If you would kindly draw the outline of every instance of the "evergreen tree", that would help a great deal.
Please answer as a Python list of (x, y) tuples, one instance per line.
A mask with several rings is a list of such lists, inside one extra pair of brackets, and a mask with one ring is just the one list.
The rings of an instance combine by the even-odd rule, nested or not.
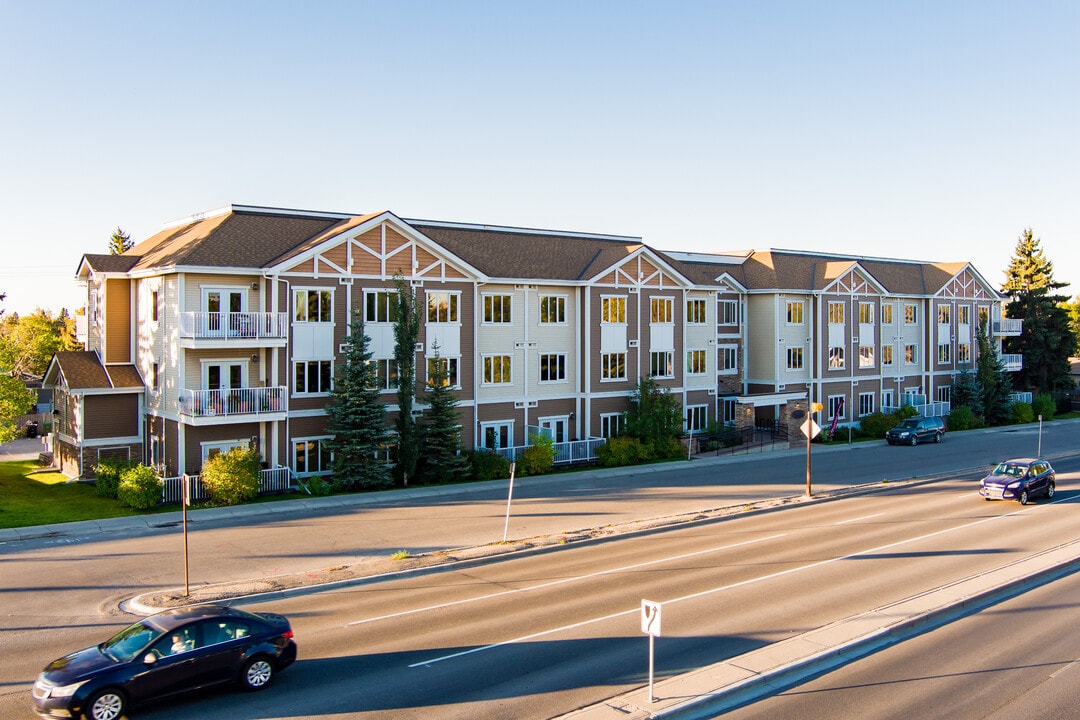
[(964, 367), (954, 379), (952, 386), (951, 403), (952, 408), (965, 407), (969, 408), (974, 416), (983, 417), (983, 406), (981, 389), (975, 376), (968, 367)]
[(987, 324), (985, 320), (979, 326), (977, 339), (978, 349), (976, 380), (981, 393), (983, 409), (983, 417), (987, 425), (999, 425), (1008, 422), (1011, 417), (1010, 396), (1012, 391), (1011, 376), (1004, 368), (1002, 360), (995, 346), (989, 341)]
[(420, 451), (418, 428), (413, 414), (416, 386), (416, 344), (419, 336), (420, 318), (415, 295), (412, 289), (404, 279), (398, 276), (394, 279), (396, 287), (396, 310), (397, 316), (394, 328), (395, 345), (394, 357), (397, 364), (398, 378), (397, 396), (399, 409), (396, 422), (397, 436), (395, 473), (404, 486), (415, 475)]
[[(1070, 328), (1074, 336), (1076, 343), (1076, 347), (1073, 354), (1080, 354), (1080, 294), (1074, 300), (1065, 304), (1065, 309), (1068, 314), (1070, 323)], [(0, 310), (1, 315), (3, 310)]]
[(109, 255), (120, 255), (131, 249), (135, 243), (130, 239), (130, 235), (118, 226), (110, 238), (109, 243)]
[(345, 342), (344, 365), (337, 374), (326, 410), (329, 419), (328, 430), (335, 437), (327, 443), (334, 455), (334, 486), (340, 489), (378, 488), (391, 484), (389, 464), (381, 458), (388, 441), (385, 404), (381, 401), (375, 364), (371, 362), (370, 339), (364, 332), (361, 310), (354, 310), (350, 333)]
[(426, 483), (446, 483), (466, 480), (470, 472), (469, 462), (461, 452), (461, 422), (457, 411), (458, 401), (450, 385), (446, 367), (442, 362), (436, 346), (432, 363), (433, 369), (429, 374), (427, 398), (429, 408), (424, 412), (422, 429), (423, 449), (420, 461), (420, 475)]
[(673, 439), (682, 434), (683, 424), (682, 408), (677, 397), (671, 394), (667, 388), (661, 387), (652, 377), (641, 377), (637, 387), (630, 396), (630, 408), (627, 413), (625, 434), (636, 438), (644, 444), (660, 450)]
[(1005, 338), (1005, 351), (1023, 355), (1023, 368), (1016, 375), (1016, 385), (1038, 393), (1071, 387), (1069, 357), (1077, 350), (1077, 338), (1070, 325), (1069, 312), (1065, 304), (1069, 297), (1053, 292), (1069, 285), (1053, 280), (1053, 263), (1045, 257), (1039, 239), (1033, 237), (1032, 229), (1026, 229), (1019, 239), (1006, 274), (1006, 281), (1002, 289), (1015, 298), (1005, 307), (1008, 317), (1024, 320), (1022, 333), (1019, 337)]

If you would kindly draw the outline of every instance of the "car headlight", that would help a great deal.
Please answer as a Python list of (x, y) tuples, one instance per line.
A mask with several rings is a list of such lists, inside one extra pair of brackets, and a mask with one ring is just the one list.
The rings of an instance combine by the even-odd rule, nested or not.
[(1007, 487), (1009, 489), (1017, 489), (1022, 486), (1023, 483), (1019, 481), (1015, 481), (1013, 482), (1008, 484)]
[(50, 689), (49, 696), (56, 698), (61, 698), (70, 697), (87, 681), (82, 681), (77, 683), (61, 686), (55, 686)]

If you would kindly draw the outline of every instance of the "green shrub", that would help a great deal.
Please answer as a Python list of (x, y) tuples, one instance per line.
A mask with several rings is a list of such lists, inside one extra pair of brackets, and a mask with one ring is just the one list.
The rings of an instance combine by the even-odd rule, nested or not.
[(918, 416), (918, 412), (912, 405), (903, 405), (895, 414), (898, 420)]
[(952, 407), (952, 410), (947, 421), (947, 427), (950, 432), (969, 430), (976, 427), (976, 417), (970, 408), (966, 406)]
[(202, 482), (210, 494), (212, 504), (220, 506), (228, 506), (240, 504), (252, 500), (257, 496), (260, 482), (259, 471), (259, 455), (254, 449), (247, 447), (235, 447), (226, 453), (222, 453), (207, 461), (203, 466), (200, 474)]
[(1034, 417), (1041, 415), (1044, 420), (1048, 420), (1052, 418), (1056, 410), (1056, 404), (1052, 396), (1048, 393), (1041, 393), (1034, 396), (1033, 401), (1031, 405)]
[(509, 460), (495, 452), (488, 450), (479, 450), (469, 454), (469, 459), (472, 469), (472, 476), (478, 480), (488, 480), (509, 478), (510, 470), (510, 464)]
[(1012, 418), (1013, 422), (1021, 424), (1033, 422), (1035, 416), (1031, 405), (1025, 402), (1017, 402), (1012, 405)]
[(102, 460), (96, 467), (95, 491), (98, 496), (116, 499), (121, 476), (124, 471), (133, 467), (133, 463), (111, 460)]
[(676, 437), (664, 437), (654, 439), (649, 446), (651, 458), (658, 459), (665, 459), (686, 456), (687, 450)]
[(884, 438), (887, 431), (891, 429), (899, 422), (900, 418), (895, 414), (888, 414), (878, 411), (864, 417), (860, 420), (861, 429), (867, 436), (882, 439)]
[(306, 479), (305, 483), (312, 496), (321, 497), (329, 495), (332, 489), (332, 484), (321, 476), (313, 476)]
[(517, 474), (521, 476), (531, 476), (544, 474), (549, 472), (554, 465), (554, 439), (545, 435), (531, 434), (530, 439), (532, 443), (521, 455), (517, 462)]
[(606, 442), (599, 446), (596, 451), (598, 459), (604, 467), (619, 467), (633, 465), (639, 462), (646, 461), (651, 458), (650, 450), (635, 438), (622, 436), (608, 438)]
[(161, 483), (154, 470), (144, 465), (138, 465), (127, 469), (121, 473), (117, 491), (117, 498), (122, 504), (138, 510), (150, 510), (162, 503), (162, 488)]

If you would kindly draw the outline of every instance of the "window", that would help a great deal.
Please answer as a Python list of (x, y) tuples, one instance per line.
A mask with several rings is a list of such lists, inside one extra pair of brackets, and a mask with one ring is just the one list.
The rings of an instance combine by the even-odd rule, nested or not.
[(156, 323), (159, 319), (159, 294), (156, 290), (151, 292), (151, 321)]
[(458, 322), (458, 304), (459, 294), (446, 292), (427, 292), (427, 322), (432, 323), (447, 323)]
[(844, 303), (840, 302), (828, 302), (828, 322), (831, 324), (842, 324), (845, 322)]
[(566, 324), (566, 319), (565, 312), (566, 298), (563, 296), (540, 296), (540, 318), (539, 322), (542, 324)]
[(947, 305), (942, 305), (937, 307), (938, 313), (938, 324), (949, 324), (951, 315), (951, 307)]
[(828, 397), (828, 415), (829, 419), (836, 418), (842, 420), (846, 418), (845, 405), (845, 399), (843, 395), (834, 395)]
[(789, 301), (786, 303), (787, 309), (787, 325), (804, 325), (804, 303), (801, 301)]
[(686, 372), (689, 374), (702, 374), (706, 372), (707, 368), (707, 355), (705, 350), (689, 350), (686, 354)]
[(601, 355), (601, 380), (626, 380), (626, 353), (606, 353)]
[(397, 321), (397, 293), (393, 291), (365, 291), (365, 323), (393, 323)]
[(845, 367), (845, 347), (835, 346), (829, 348), (828, 352), (829, 358), (829, 370), (842, 369)]
[(859, 322), (862, 324), (874, 324), (874, 307), (873, 303), (860, 302), (859, 305)]
[(904, 309), (904, 321), (906, 325), (914, 325), (918, 323), (918, 306), (911, 304), (905, 304)]
[(883, 411), (887, 411), (892, 408), (895, 408), (894, 401), (894, 394), (893, 390), (882, 390), (882, 407)]
[(881, 360), (882, 366), (892, 366), (894, 363), (893, 345), (883, 345), (881, 349)]
[(722, 325), (739, 325), (739, 304), (737, 300), (722, 300), (718, 302), (718, 323)]
[(949, 364), (952, 360), (952, 348), (951, 343), (938, 344), (938, 364)]
[(327, 323), (332, 322), (332, 294), (330, 290), (296, 290), (294, 296), (294, 318), (296, 322), (318, 322)]
[(512, 382), (511, 377), (511, 357), (508, 355), (495, 355), (482, 357), (482, 384), (488, 385), (495, 384), (509, 384)]
[(601, 302), (601, 321), (604, 323), (617, 323), (624, 324), (626, 321), (625, 317), (626, 297), (602, 297)]
[(695, 405), (693, 406), (687, 406), (684, 419), (686, 425), (686, 429), (691, 432), (700, 432), (707, 427), (707, 415), (708, 405)]
[(458, 375), (458, 358), (429, 358), (427, 361), (427, 382), (429, 386), (434, 383), (437, 374), (440, 367), (445, 374), (444, 386), (455, 388), (459, 386)]
[(951, 402), (951, 386), (941, 386), (936, 389), (936, 402), (947, 403)]
[(513, 426), (512, 422), (495, 422), (481, 424), (481, 446), (490, 450), (497, 450), (503, 448), (508, 448), (512, 446), (512, 430)]
[(483, 323), (511, 323), (511, 295), (483, 295)]
[(553, 353), (545, 354), (541, 353), (539, 358), (540, 372), (539, 382), (566, 382), (566, 365), (567, 355), (564, 353)]
[(905, 355), (905, 364), (910, 365), (915, 365), (918, 361), (918, 346), (911, 344), (907, 344), (904, 349)]
[(803, 369), (803, 347), (789, 347), (787, 350), (787, 370), (799, 370)]
[(874, 366), (874, 346), (860, 345), (859, 350), (859, 368), (868, 368)]
[(658, 378), (669, 378), (674, 377), (673, 351), (650, 352), (650, 376)]
[(717, 346), (717, 369), (718, 374), (736, 374), (738, 371), (738, 347), (734, 345)]
[(970, 344), (964, 343), (960, 343), (957, 347), (957, 362), (962, 364), (971, 362), (971, 348)]
[(970, 323), (970, 306), (957, 306), (957, 320), (958, 324), (966, 325)]
[(394, 390), (398, 388), (398, 368), (397, 361), (393, 359), (373, 359), (368, 362), (376, 364), (376, 387), (380, 390)]
[(873, 392), (859, 393), (859, 416), (864, 417), (873, 414), (875, 411), (875, 396)]
[(657, 324), (664, 323), (664, 324), (673, 323), (673, 300), (670, 298), (659, 298), (655, 297), (650, 299), (651, 317), (651, 323)]
[(882, 324), (893, 324), (893, 307), (892, 303), (884, 303), (881, 307), (881, 320)]
[(606, 438), (614, 437), (620, 434), (622, 430), (623, 422), (624, 417), (622, 413), (606, 413), (600, 415), (600, 436)]
[(316, 360), (295, 362), (295, 375), (294, 394), (326, 394), (332, 391), (333, 361), (327, 360)]
[(722, 420), (725, 424), (730, 423), (734, 423), (736, 419), (737, 405), (737, 400), (733, 397), (727, 397), (721, 399)]
[(690, 324), (702, 324), (706, 323), (706, 301), (702, 299), (688, 299), (686, 307), (686, 322)]
[(306, 476), (318, 474), (329, 474), (332, 470), (332, 455), (327, 446), (328, 438), (314, 438), (310, 439), (293, 440), (293, 466), (297, 475)]
[(160, 391), (160, 370), (159, 363), (155, 362), (152, 366), (152, 388), (156, 391)]

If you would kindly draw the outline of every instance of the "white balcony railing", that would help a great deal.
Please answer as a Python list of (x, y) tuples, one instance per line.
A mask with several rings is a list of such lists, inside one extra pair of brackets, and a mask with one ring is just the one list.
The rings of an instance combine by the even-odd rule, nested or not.
[[(949, 415), (951, 412), (951, 402), (938, 402), (910, 404), (920, 416), (929, 417), (935, 416), (942, 417)], [(902, 406), (883, 405), (880, 410), (885, 414), (891, 414), (900, 410)]]
[[(183, 482), (187, 482), (190, 502), (198, 502), (210, 499), (210, 493), (202, 483), (199, 475), (186, 475), (159, 478), (162, 486), (162, 503), (181, 503), (183, 498)], [(266, 494), (288, 492), (295, 487), (292, 473), (288, 467), (280, 466), (275, 468), (259, 471), (260, 479), (259, 494)]]
[(1001, 358), (1005, 371), (1010, 372), (1016, 372), (1023, 369), (1023, 354), (1001, 354)]
[(237, 312), (223, 313), (201, 312), (187, 312), (179, 314), (179, 337), (187, 339), (234, 340), (283, 339), (287, 337), (288, 322), (286, 313), (262, 312)]
[(286, 410), (286, 388), (282, 386), (203, 390), (183, 389), (179, 390), (179, 406), (180, 414), (195, 418), (209, 417), (252, 416), (281, 413)]
[(1023, 319), (1006, 318), (1002, 319), (994, 319), (992, 325), (992, 332), (994, 336), (1021, 336), (1023, 328)]

